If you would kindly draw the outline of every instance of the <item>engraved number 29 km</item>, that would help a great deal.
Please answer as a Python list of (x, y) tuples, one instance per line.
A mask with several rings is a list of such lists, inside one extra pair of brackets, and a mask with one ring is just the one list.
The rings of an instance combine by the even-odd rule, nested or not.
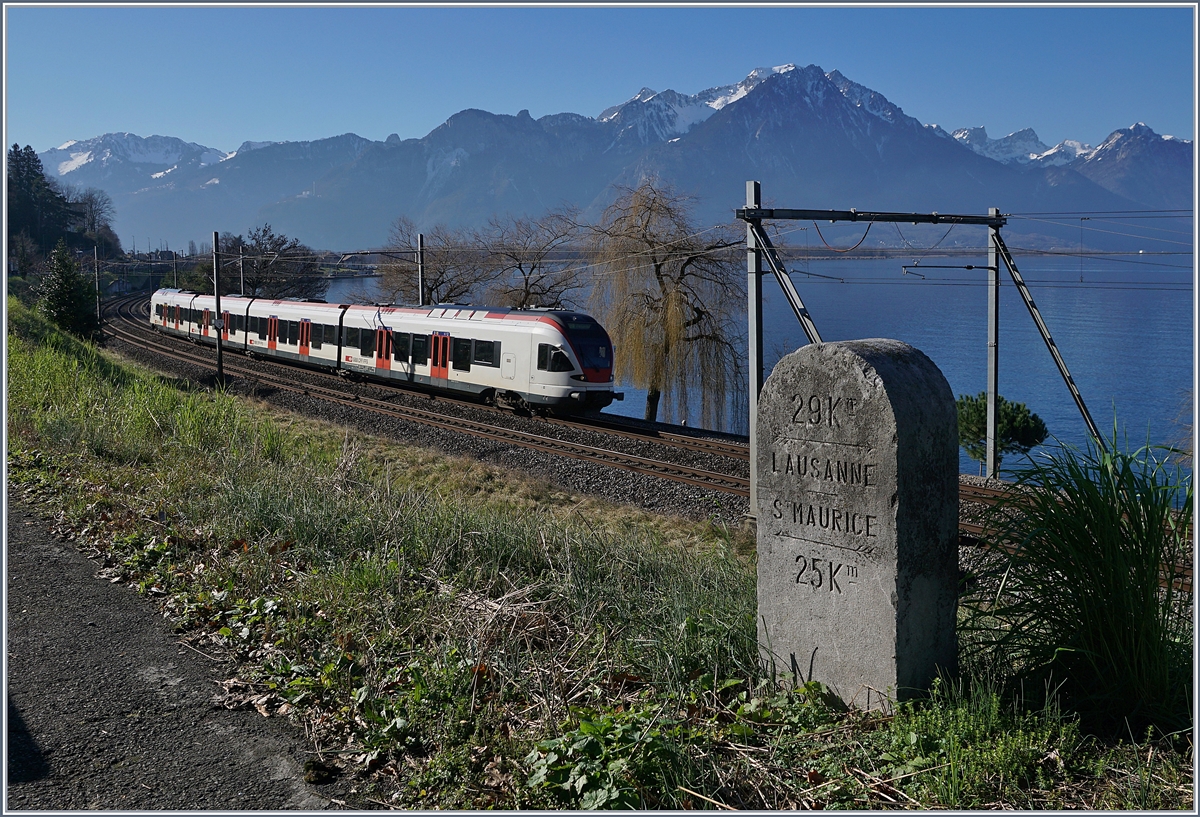
[(819, 396), (793, 395), (792, 400), (797, 407), (793, 414), (792, 423), (813, 426), (826, 425), (830, 427), (841, 427), (838, 408), (843, 408), (853, 416), (855, 409), (855, 400), (851, 398), (846, 399), (844, 407), (842, 398), (835, 398), (831, 395)]

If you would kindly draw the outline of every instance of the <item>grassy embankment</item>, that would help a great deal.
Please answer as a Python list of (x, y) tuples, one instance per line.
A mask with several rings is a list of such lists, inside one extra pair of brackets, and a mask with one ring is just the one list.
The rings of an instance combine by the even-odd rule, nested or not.
[(968, 677), (937, 689), (931, 701), (901, 706), (893, 716), (847, 712), (814, 684), (796, 689), (772, 686), (756, 666), (754, 565), (735, 534), (714, 526), (663, 518), (581, 497), (479, 464), (357, 435), (152, 376), (53, 331), (19, 304), (9, 301), (8, 428), (10, 492), (44, 506), (109, 575), (133, 585), (175, 618), (181, 638), (203, 650), (228, 650), (242, 662), (228, 700), (301, 723), (314, 751), (313, 774), (336, 773), (356, 789), (357, 806), (438, 807), (888, 807), (1191, 808), (1191, 744), (1138, 734), (1130, 744), (1096, 741), (1051, 702), (1029, 711), (992, 685)]

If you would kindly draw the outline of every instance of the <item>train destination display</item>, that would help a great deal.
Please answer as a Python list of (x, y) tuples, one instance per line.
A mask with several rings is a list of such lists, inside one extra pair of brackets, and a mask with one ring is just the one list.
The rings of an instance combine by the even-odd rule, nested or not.
[(955, 620), (957, 591), (958, 449), (955, 401), (944, 376), (924, 353), (898, 340), (873, 339), (808, 345), (780, 360), (763, 387), (758, 412), (758, 582), (759, 642), (763, 658), (778, 674), (822, 682), (847, 702), (863, 708), (882, 708), (928, 686), (940, 667), (953, 671), (956, 658)]

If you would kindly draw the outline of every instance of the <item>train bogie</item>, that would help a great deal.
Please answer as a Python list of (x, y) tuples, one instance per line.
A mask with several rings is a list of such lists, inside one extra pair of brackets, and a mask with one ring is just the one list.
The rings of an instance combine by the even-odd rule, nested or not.
[(622, 396), (613, 392), (612, 345), (605, 331), (588, 316), (572, 312), (444, 305), (417, 308), (391, 305), (338, 305), (319, 302), (222, 297), (222, 321), (218, 324), (213, 296), (161, 289), (152, 298), (151, 323), (158, 330), (214, 344), (217, 330), (229, 348), (377, 379), (477, 397), (491, 403), (569, 413), (603, 408)]

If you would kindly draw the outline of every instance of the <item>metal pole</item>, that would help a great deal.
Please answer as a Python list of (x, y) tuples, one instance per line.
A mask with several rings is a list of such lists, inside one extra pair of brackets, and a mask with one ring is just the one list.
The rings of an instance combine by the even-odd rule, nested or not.
[(245, 296), (244, 275), (244, 245), (239, 245), (239, 265), (240, 287), (239, 291), (241, 295)]
[(757, 239), (760, 256), (765, 256), (785, 296), (797, 317), (810, 343), (819, 344), (823, 341), (803, 302), (769, 237), (762, 228), (760, 222), (748, 222), (748, 226)]
[(96, 301), (96, 317), (98, 324), (101, 319), (101, 302), (100, 295), (99, 272), (98, 247), (94, 247), (94, 261)]
[(213, 231), (213, 274), (216, 316), (215, 315), (216, 331), (217, 369), (217, 384), (221, 386), (224, 382), (223, 371), (223, 349), (221, 331), (223, 322), (221, 318), (220, 283), (219, 271), (220, 267), (218, 250), (219, 238), (218, 231)]
[[(988, 232), (988, 330), (987, 353), (987, 404), (986, 427), (986, 458), (985, 473), (988, 478), (998, 477), (997, 470), (998, 396), (998, 333), (1000, 281), (999, 268), (999, 226), (990, 226)], [(995, 217), (999, 215), (998, 208), (989, 208), (989, 216)]]
[(177, 253), (173, 252), (173, 265), (174, 281), (174, 285), (177, 290), (178, 287), (178, 281), (177, 258)]
[[(758, 401), (764, 380), (763, 363), (762, 300), (761, 294), (762, 272), (762, 254), (757, 241), (755, 228), (761, 222), (747, 221), (747, 283), (748, 335), (748, 389), (750, 493), (748, 515), (750, 519), (757, 519), (757, 427)], [(759, 181), (746, 181), (747, 208), (759, 208), (761, 204), (761, 187)]]
[(417, 237), (417, 253), (418, 275), (418, 306), (425, 306), (424, 267), (424, 249), (423, 234), (419, 233)]
[(997, 248), (1036, 326), (1076, 404), (1091, 435), (1101, 451), (1106, 449), (1104, 440), (1090, 414), (1080, 392), (1071, 375), (1028, 289), (1007, 247), (997, 235)]

